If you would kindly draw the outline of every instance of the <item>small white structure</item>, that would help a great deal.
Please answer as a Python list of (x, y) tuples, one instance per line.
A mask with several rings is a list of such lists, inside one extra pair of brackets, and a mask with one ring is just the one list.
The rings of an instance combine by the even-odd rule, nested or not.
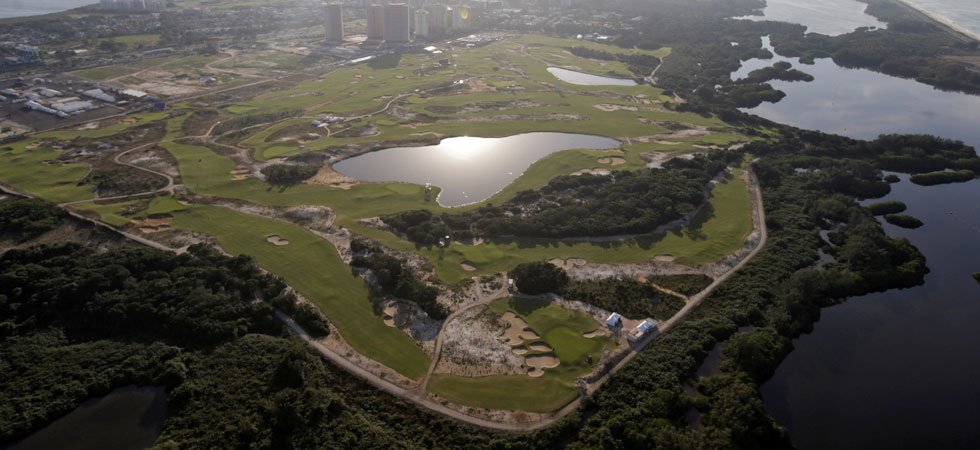
[(509, 292), (514, 292), (515, 290), (515, 284), (514, 279), (510, 278), (508, 278), (508, 282), (507, 287)]
[(650, 318), (647, 318), (633, 329), (629, 333), (627, 337), (629, 342), (635, 343), (649, 336), (654, 336), (659, 333), (658, 322)]
[(622, 326), (622, 316), (618, 313), (614, 312), (606, 319), (607, 326), (611, 328), (617, 328)]

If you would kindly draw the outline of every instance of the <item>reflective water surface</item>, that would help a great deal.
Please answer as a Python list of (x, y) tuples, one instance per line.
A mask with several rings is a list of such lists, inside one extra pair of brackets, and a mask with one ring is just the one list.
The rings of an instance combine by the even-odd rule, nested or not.
[[(756, 59), (745, 61), (740, 69), (732, 74), (733, 79), (742, 78), (753, 70), (771, 65), (778, 61), (788, 61), (796, 68), (815, 76), (814, 82), (795, 82), (773, 81), (772, 86), (788, 95), (776, 104), (764, 103), (758, 107), (742, 110), (780, 123), (863, 139), (872, 139), (881, 134), (894, 133), (923, 133), (961, 140), (980, 148), (980, 97), (941, 91), (916, 81), (892, 77), (867, 70), (841, 68), (828, 59), (820, 59), (813, 65), (800, 64), (797, 59), (778, 56), (770, 60)], [(764, 44), (770, 50), (769, 40), (765, 37)]]
[(758, 20), (766, 20), (801, 24), (807, 27), (807, 32), (834, 36), (848, 33), (862, 27), (876, 27), (883, 28), (887, 25), (864, 12), (867, 5), (854, 0), (766, 0), (766, 6), (763, 10), (763, 16), (744, 16), (739, 19)]
[(630, 79), (616, 78), (595, 75), (554, 67), (550, 67), (546, 70), (561, 80), (571, 84), (595, 86), (634, 86), (638, 83)]
[(767, 410), (789, 429), (793, 442), (799, 449), (938, 448), (975, 448), (980, 440), (980, 352), (980, 287), (970, 274), (980, 270), (980, 182), (927, 187), (913, 186), (905, 175), (886, 198), (905, 201), (909, 213), (926, 223), (921, 229), (909, 230), (883, 223), (890, 236), (906, 237), (926, 255), (930, 271), (923, 286), (851, 298), (842, 304), (824, 309), (812, 333), (794, 340), (794, 350), (761, 389)]
[(436, 201), (443, 206), (457, 206), (478, 202), (490, 197), (515, 180), (534, 162), (552, 153), (572, 149), (610, 149), (620, 147), (620, 142), (614, 139), (589, 135), (541, 132), (523, 134), (501, 138), (456, 137), (442, 140), (438, 145), (393, 148), (365, 154), (339, 162), (333, 166), (336, 171), (360, 180), (373, 182), (398, 181), (423, 185), (429, 183), (442, 189)]
[(115, 390), (105, 397), (89, 400), (68, 414), (17, 443), (9, 447), (9, 450), (43, 450), (48, 449), (71, 450), (96, 449), (117, 450), (142, 449), (152, 446), (162, 430), (166, 412), (166, 398), (165, 389), (161, 387), (126, 387)]

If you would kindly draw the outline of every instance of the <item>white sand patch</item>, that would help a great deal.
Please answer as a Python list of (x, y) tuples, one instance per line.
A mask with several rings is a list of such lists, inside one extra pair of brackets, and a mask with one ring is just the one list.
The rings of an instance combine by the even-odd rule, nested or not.
[(266, 238), (267, 242), (277, 246), (284, 246), (289, 245), (289, 241), (280, 237), (279, 235), (271, 235)]

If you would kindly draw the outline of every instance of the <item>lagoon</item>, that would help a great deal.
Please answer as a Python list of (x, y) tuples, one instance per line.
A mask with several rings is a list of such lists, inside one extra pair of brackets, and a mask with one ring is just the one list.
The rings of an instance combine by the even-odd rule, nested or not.
[(548, 67), (547, 71), (564, 82), (577, 85), (596, 86), (635, 86), (638, 84), (633, 80), (629, 79), (608, 77), (595, 75), (554, 67)]
[(377, 182), (399, 181), (422, 185), (429, 184), (442, 188), (437, 200), (440, 205), (451, 207), (479, 202), (490, 197), (504, 188), (516, 179), (534, 162), (555, 152), (574, 149), (600, 150), (617, 148), (622, 144), (615, 139), (590, 135), (544, 132), (537, 132), (498, 138), (458, 137), (444, 139), (438, 145), (392, 148), (365, 154), (339, 162), (333, 166), (334, 170), (362, 181)]

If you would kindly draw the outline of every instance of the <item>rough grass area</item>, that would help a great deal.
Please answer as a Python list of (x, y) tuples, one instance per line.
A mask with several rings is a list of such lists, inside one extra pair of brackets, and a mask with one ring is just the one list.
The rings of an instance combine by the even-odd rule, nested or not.
[(485, 408), (545, 413), (556, 411), (576, 398), (579, 390), (575, 387), (575, 379), (591, 371), (599, 360), (604, 348), (611, 348), (616, 344), (608, 337), (587, 338), (582, 335), (601, 327), (595, 320), (579, 312), (563, 308), (549, 301), (520, 298), (509, 298), (495, 301), (488, 305), (489, 311), (499, 315), (510, 310), (524, 319), (533, 330), (541, 336), (540, 340), (528, 342), (544, 342), (552, 348), (560, 361), (559, 367), (545, 369), (543, 376), (535, 378), (523, 375), (501, 375), (478, 377), (467, 377), (437, 373), (429, 382), (429, 391), (456, 403)]
[[(247, 254), (253, 257), (262, 267), (283, 278), (288, 284), (317, 305), (337, 328), (345, 340), (357, 351), (391, 368), (409, 378), (416, 379), (425, 374), (429, 364), (429, 358), (410, 337), (400, 330), (386, 326), (368, 298), (368, 288), (364, 281), (352, 275), (349, 268), (341, 260), (336, 250), (326, 241), (295, 225), (239, 213), (224, 208), (201, 206), (195, 206), (175, 214), (177, 228), (201, 232), (215, 237), (223, 249), (233, 255)], [(271, 245), (266, 238), (274, 234), (290, 242), (288, 246)]]

